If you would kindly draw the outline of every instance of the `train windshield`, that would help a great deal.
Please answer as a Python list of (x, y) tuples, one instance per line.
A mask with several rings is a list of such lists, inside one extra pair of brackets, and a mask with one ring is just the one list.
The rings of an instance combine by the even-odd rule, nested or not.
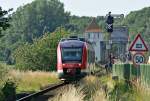
[(68, 62), (81, 62), (82, 60), (82, 48), (62, 48), (62, 61), (63, 63)]

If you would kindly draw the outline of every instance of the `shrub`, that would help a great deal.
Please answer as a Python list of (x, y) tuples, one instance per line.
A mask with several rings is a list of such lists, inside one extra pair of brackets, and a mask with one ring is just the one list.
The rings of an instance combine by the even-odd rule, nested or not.
[(4, 101), (5, 99), (5, 97), (0, 87), (0, 101)]
[(6, 101), (4, 100), (9, 101), (11, 101), (15, 99), (15, 90), (16, 86), (15, 88), (15, 82), (11, 80), (8, 79), (9, 75), (9, 71), (7, 67), (3, 65), (0, 65), (0, 101)]
[(135, 98), (132, 98), (132, 94), (134, 93), (132, 87), (123, 81), (118, 81), (120, 82), (116, 82), (115, 86), (114, 84), (114, 89), (110, 92), (109, 93), (109, 99), (112, 101), (127, 101), (127, 100), (131, 101)]
[(10, 80), (6, 81), (6, 82), (3, 88), (2, 89), (3, 94), (5, 95), (5, 100), (7, 101), (11, 101), (15, 100), (16, 90), (16, 86), (14, 82)]

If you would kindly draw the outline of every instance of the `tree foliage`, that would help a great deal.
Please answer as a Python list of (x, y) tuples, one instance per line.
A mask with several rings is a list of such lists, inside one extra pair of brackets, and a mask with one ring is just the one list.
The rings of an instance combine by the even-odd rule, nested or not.
[(125, 25), (126, 25), (130, 28), (129, 29), (131, 40), (133, 40), (133, 39), (136, 35), (140, 33), (141, 35), (142, 33), (142, 37), (150, 44), (150, 7), (148, 7), (141, 9), (142, 10), (132, 12), (126, 16), (127, 17), (123, 20), (122, 24)]
[(45, 34), (42, 38), (35, 40), (34, 40), (33, 44), (27, 43), (15, 50), (14, 55), (16, 62), (16, 67), (20, 69), (27, 70), (44, 70), (48, 71), (51, 70), (55, 70), (56, 66), (57, 57), (56, 54), (57, 50), (57, 46), (59, 41), (62, 37), (68, 37), (66, 36), (70, 34), (62, 28), (57, 28), (56, 31), (50, 34)]
[[(67, 27), (68, 28), (72, 29), (70, 30), (77, 34), (83, 34), (84, 33), (86, 28), (90, 23), (94, 17), (83, 16), (81, 17), (77, 16), (73, 15), (75, 16), (70, 16), (69, 23)], [(103, 16), (97, 16), (96, 18), (96, 22), (97, 22), (101, 29), (105, 30), (105, 17)]]
[[(12, 14), (10, 23), (11, 25), (12, 26), (2, 33), (6, 35), (0, 39), (0, 59), (3, 60), (8, 61), (8, 63), (11, 63), (12, 59), (11, 53), (17, 48), (26, 42), (33, 43), (33, 40), (37, 38), (42, 37), (44, 33), (51, 32), (53, 32), (57, 27), (62, 26), (69, 22), (69, 13), (64, 10), (64, 5), (58, 0), (36, 0), (31, 3), (20, 7)], [(10, 54), (6, 54), (9, 53), (10, 51)]]
[(9, 11), (3, 10), (2, 9), (1, 5), (0, 7), (0, 38), (2, 36), (1, 33), (2, 30), (5, 30), (10, 26), (9, 21), (10, 17), (6, 17), (6, 16), (8, 13), (9, 12), (13, 10), (11, 9), (7, 10)]
[(62, 25), (63, 25), (68, 22), (69, 13), (64, 11), (64, 7), (63, 3), (62, 3), (58, 0), (36, 0), (30, 4), (28, 4), (24, 6), (18, 8), (16, 12), (12, 15), (12, 25), (13, 30), (11, 30), (13, 34), (14, 33), (19, 34), (19, 35), (22, 40), (23, 41), (32, 43), (33, 39), (41, 36), (46, 32), (52, 32), (58, 27)]
[[(43, 36), (45, 32), (46, 33), (52, 32), (58, 27), (63, 26), (70, 31), (75, 34), (83, 34), (86, 28), (93, 18), (94, 17), (89, 17), (85, 16), (81, 17), (77, 16), (70, 16), (70, 14), (64, 10), (64, 5), (58, 0), (36, 0), (31, 3), (24, 6), (18, 8), (17, 11), (12, 14), (12, 18), (10, 24), (12, 25), (7, 30), (2, 33), (6, 35), (0, 39), (0, 60), (5, 60), (8, 62), (6, 63), (11, 63), (13, 59), (12, 54), (13, 51), (20, 46), (21, 46), (25, 43), (28, 42), (27, 46), (35, 42), (34, 40), (39, 38)], [(123, 18), (119, 19), (115, 19), (115, 25), (127, 25), (129, 29), (130, 33), (130, 40), (133, 40), (134, 36), (139, 33), (141, 33), (145, 40), (150, 44), (150, 33), (150, 7), (149, 9), (148, 7), (141, 10), (132, 12), (129, 14), (123, 19)], [(105, 33), (105, 20), (106, 20), (104, 16), (98, 16), (97, 15), (96, 20), (100, 27)]]

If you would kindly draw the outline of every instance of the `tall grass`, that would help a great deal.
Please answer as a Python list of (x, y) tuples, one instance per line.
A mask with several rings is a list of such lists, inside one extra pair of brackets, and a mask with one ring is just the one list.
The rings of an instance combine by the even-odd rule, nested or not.
[(108, 95), (109, 101), (149, 101), (150, 97), (150, 88), (147, 86), (141, 85), (141, 83), (139, 82), (131, 82), (133, 83), (126, 82), (123, 80), (117, 80), (119, 81), (116, 81), (115, 80), (114, 85), (113, 89), (108, 92)]
[(100, 77), (92, 76), (91, 75), (82, 79), (78, 84), (74, 86), (72, 85), (61, 90), (59, 94), (52, 100), (48, 100), (51, 101), (149, 101), (150, 97), (150, 88), (144, 86), (137, 82), (136, 85), (129, 84), (123, 80), (114, 80), (110, 77), (112, 76), (104, 76)]
[(54, 99), (49, 99), (49, 101), (83, 101), (84, 95), (80, 88), (76, 88), (72, 85), (69, 85), (69, 86), (65, 88), (66, 89), (59, 91), (62, 93), (59, 93), (56, 97), (55, 95)]
[(91, 101), (108, 101), (106, 98), (104, 91), (102, 89), (98, 89), (100, 90), (97, 90), (93, 96), (92, 95)]
[(3, 83), (7, 80), (8, 76), (8, 68), (5, 66), (0, 64), (0, 86), (4, 84)]
[(15, 79), (17, 83), (17, 92), (28, 92), (33, 91), (31, 92), (39, 91), (41, 87), (45, 86), (51, 83), (55, 83), (60, 81), (58, 79), (57, 77), (57, 73), (53, 72), (49, 73), (51, 72), (34, 71), (36, 72), (31, 71), (27, 71), (25, 72), (17, 70), (13, 70), (9, 72), (10, 77)]
[(49, 101), (107, 101), (105, 93), (101, 86), (101, 84), (98, 77), (92, 76), (88, 76), (86, 77), (80, 81), (77, 85), (71, 85), (59, 91), (60, 93), (51, 100), (50, 98)]
[(147, 86), (141, 85), (141, 83), (138, 83), (136, 84), (134, 89), (137, 101), (149, 101), (150, 99), (150, 88)]
[(84, 100), (89, 100), (90, 98), (90, 101), (106, 101), (107, 99), (106, 100), (105, 90), (104, 92), (102, 84), (99, 78), (95, 76), (91, 76), (91, 75), (86, 77), (82, 80), (81, 80), (80, 84), (79, 84), (81, 88), (81, 89), (85, 95)]

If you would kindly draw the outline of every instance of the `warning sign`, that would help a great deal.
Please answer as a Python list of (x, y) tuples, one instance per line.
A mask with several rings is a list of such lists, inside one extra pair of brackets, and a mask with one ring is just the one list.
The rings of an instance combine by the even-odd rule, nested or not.
[(139, 33), (131, 44), (129, 50), (130, 51), (148, 51), (148, 49), (143, 39)]

